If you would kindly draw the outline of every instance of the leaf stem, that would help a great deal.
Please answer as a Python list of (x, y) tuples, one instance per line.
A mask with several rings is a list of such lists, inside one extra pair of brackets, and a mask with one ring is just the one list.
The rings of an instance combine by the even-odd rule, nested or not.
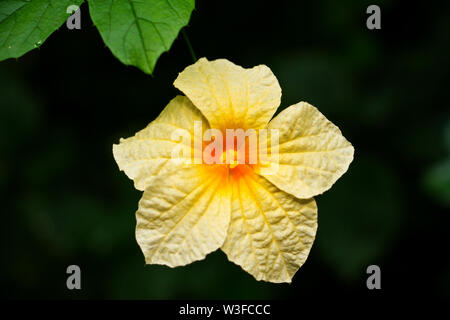
[(186, 32), (185, 31), (184, 27), (181, 31), (183, 36), (185, 40), (190, 53), (192, 57), (194, 64), (197, 60), (195, 53), (188, 37)]

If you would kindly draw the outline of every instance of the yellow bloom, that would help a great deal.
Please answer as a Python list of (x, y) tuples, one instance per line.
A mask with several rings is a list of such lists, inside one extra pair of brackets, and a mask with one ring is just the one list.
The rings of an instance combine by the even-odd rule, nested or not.
[[(176, 96), (155, 120), (134, 136), (120, 141), (113, 149), (114, 157), (119, 166), (143, 193), (137, 212), (136, 238), (148, 264), (162, 264), (174, 267), (204, 259), (207, 254), (221, 247), (230, 260), (239, 265), (257, 279), (274, 282), (289, 282), (307, 257), (315, 237), (317, 226), (317, 205), (312, 197), (326, 191), (347, 169), (353, 158), (354, 148), (342, 135), (339, 129), (329, 121), (314, 107), (304, 102), (288, 107), (271, 120), (280, 103), (281, 90), (276, 78), (268, 67), (261, 65), (247, 70), (224, 59), (210, 61), (202, 58), (179, 74), (173, 84), (187, 96)], [(194, 155), (204, 152), (208, 146), (202, 133), (211, 128), (219, 129), (225, 135), (226, 129), (278, 130), (278, 143), (267, 138), (266, 151), (272, 155), (277, 148), (277, 157), (269, 157), (264, 163), (259, 157), (256, 164), (248, 163), (250, 148), (245, 149), (245, 162), (207, 164), (204, 159), (199, 162), (191, 161)], [(225, 159), (228, 153), (232, 159), (240, 150), (235, 149), (211, 153), (219, 159)], [(181, 156), (185, 161), (172, 157), (176, 148)], [(175, 131), (183, 133), (184, 139), (173, 136)], [(192, 142), (199, 138), (204, 143), (198, 144)], [(264, 170), (273, 165), (277, 170)], [(265, 148), (258, 145), (259, 152)]]

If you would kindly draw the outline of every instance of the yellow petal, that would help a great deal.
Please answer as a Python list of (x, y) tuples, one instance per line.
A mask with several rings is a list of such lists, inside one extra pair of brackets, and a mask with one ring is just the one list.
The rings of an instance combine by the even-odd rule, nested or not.
[[(265, 174), (262, 169), (261, 174), (283, 191), (290, 193), (299, 198), (306, 199), (322, 193), (330, 188), (347, 170), (353, 159), (354, 148), (342, 135), (338, 127), (333, 124), (313, 106), (303, 101), (284, 110), (270, 122), (268, 129), (279, 129), (278, 159), (269, 157), (275, 167), (278, 160), (278, 169)], [(276, 152), (276, 147), (272, 146), (268, 149)]]
[(212, 128), (222, 129), (229, 128), (255, 129), (264, 127), (272, 117), (280, 103), (281, 89), (276, 78), (268, 67), (263, 64), (250, 69), (245, 69), (224, 59), (209, 61), (203, 57), (194, 64), (186, 68), (175, 80), (174, 85), (183, 92), (204, 115)]
[(145, 191), (139, 203), (139, 208), (136, 214), (137, 221), (136, 238), (144, 254), (147, 264), (163, 264), (172, 267), (185, 265), (197, 260), (201, 260), (209, 253), (219, 248), (223, 243), (225, 239), (230, 217), (230, 195), (227, 188), (222, 188), (227, 178), (227, 172), (225, 168), (220, 173), (216, 170), (215, 174), (208, 174), (201, 165), (188, 165), (186, 166), (172, 167), (163, 174), (159, 174)]
[(314, 199), (308, 199), (300, 200), (278, 189), (264, 178), (248, 171), (240, 179), (231, 180), (232, 190), (231, 219), (227, 237), (222, 249), (231, 261), (239, 265), (258, 280), (274, 282), (290, 282), (295, 273), (306, 260), (314, 240), (317, 228), (317, 209)]
[(168, 166), (179, 163), (173, 157), (174, 153), (178, 154), (180, 158), (187, 161), (193, 158), (194, 152), (192, 143), (193, 141), (195, 121), (201, 121), (202, 133), (207, 129), (207, 122), (198, 109), (193, 106), (189, 99), (183, 96), (176, 96), (166, 107), (159, 116), (144, 129), (140, 131), (134, 136), (126, 139), (122, 139), (118, 145), (113, 145), (113, 155), (120, 169), (125, 172), (130, 179), (134, 180), (135, 186), (138, 190), (144, 190), (150, 183), (154, 177)]

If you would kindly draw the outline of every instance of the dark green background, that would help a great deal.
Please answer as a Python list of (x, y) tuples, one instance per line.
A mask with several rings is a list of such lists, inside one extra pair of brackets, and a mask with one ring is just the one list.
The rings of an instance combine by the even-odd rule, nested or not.
[[(135, 212), (141, 194), (117, 167), (112, 156), (112, 144), (146, 126), (178, 92), (172, 84), (178, 73), (193, 62), (181, 35), (168, 53), (162, 55), (151, 78), (135, 68), (122, 65), (104, 45), (89, 17), (87, 4), (82, 5), (82, 29), (69, 31), (64, 25), (39, 48), (19, 59), (0, 62), (0, 194), (2, 239), (0, 281), (3, 298), (296, 298), (329, 296), (339, 300), (363, 299), (378, 294), (366, 289), (367, 265), (380, 265), (382, 274), (382, 295), (388, 299), (411, 295), (450, 297), (450, 270), (448, 240), (450, 197), (450, 122), (449, 105), (450, 3), (442, 1), (415, 3), (408, 1), (328, 1), (198, 1), (187, 31), (197, 55), (211, 59), (225, 58), (245, 67), (266, 63), (277, 77), (283, 90), (281, 109), (302, 100), (310, 102), (342, 130), (344, 135), (355, 147), (355, 159), (349, 170), (330, 191), (316, 198), (319, 209), (319, 228), (311, 254), (290, 285), (259, 282), (231, 262), (219, 251), (208, 255), (205, 260), (174, 269), (162, 266), (147, 266), (134, 238)], [(80, 265), (82, 272), (82, 291), (66, 290), (66, 267), (72, 264)], [(368, 4), (379, 4), (382, 11), (382, 29), (371, 31), (365, 27)]]

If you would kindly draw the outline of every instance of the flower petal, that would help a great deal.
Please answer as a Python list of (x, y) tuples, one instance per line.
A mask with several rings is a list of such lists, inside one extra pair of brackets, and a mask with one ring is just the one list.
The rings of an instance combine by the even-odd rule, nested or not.
[(230, 217), (230, 194), (227, 188), (222, 188), (227, 178), (226, 168), (220, 172), (216, 170), (215, 174), (208, 174), (201, 165), (186, 165), (184, 166), (174, 167), (155, 178), (153, 182), (145, 191), (139, 203), (139, 208), (136, 214), (137, 221), (136, 234), (136, 239), (142, 250), (147, 264), (163, 264), (172, 267), (185, 265), (194, 261), (203, 259), (207, 254), (219, 248), (225, 240)]
[(258, 280), (274, 282), (290, 282), (295, 273), (306, 260), (314, 240), (317, 228), (317, 208), (314, 199), (300, 200), (278, 189), (264, 178), (250, 172), (251, 168), (239, 179), (231, 180), (232, 188), (231, 219), (227, 237), (222, 249), (231, 261), (239, 265)]
[[(283, 191), (290, 193), (299, 198), (306, 199), (322, 193), (330, 188), (347, 170), (353, 159), (354, 147), (343, 137), (339, 128), (326, 119), (314, 106), (303, 101), (284, 110), (270, 122), (268, 129), (279, 129), (279, 141), (278, 148), (279, 158), (269, 157), (269, 161), (278, 161), (278, 170), (271, 170), (267, 173), (261, 170), (261, 174)], [(275, 151), (274, 145), (269, 150)]]
[[(172, 153), (176, 150), (180, 149), (179, 156), (185, 160), (192, 159), (194, 152), (192, 148), (192, 144), (194, 133), (194, 121), (201, 121), (203, 133), (207, 127), (207, 122), (198, 109), (193, 106), (189, 99), (183, 96), (177, 96), (169, 103), (159, 116), (144, 129), (138, 132), (135, 136), (125, 139), (121, 139), (119, 144), (113, 146), (113, 155), (120, 169), (124, 171), (130, 179), (134, 180), (135, 186), (138, 190), (144, 190), (155, 176), (168, 166), (174, 164), (179, 164), (172, 157)], [(199, 137), (200, 141), (203, 137)]]
[(264, 127), (271, 118), (280, 104), (281, 94), (281, 89), (276, 78), (268, 67), (263, 64), (247, 70), (224, 59), (209, 61), (205, 58), (201, 58), (194, 64), (186, 68), (175, 80), (174, 85), (184, 93), (193, 103), (196, 107), (200, 109), (209, 122), (212, 128), (222, 129), (229, 128), (256, 129)]

